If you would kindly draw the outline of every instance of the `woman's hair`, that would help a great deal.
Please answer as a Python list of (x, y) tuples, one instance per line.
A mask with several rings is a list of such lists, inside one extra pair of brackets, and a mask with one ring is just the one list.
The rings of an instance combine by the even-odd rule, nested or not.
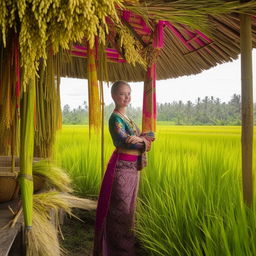
[(130, 84), (129, 86), (128, 82), (121, 80), (119, 80), (115, 82), (112, 84), (111, 90), (111, 94), (112, 96), (115, 95), (119, 87), (123, 85), (126, 85), (130, 87)]

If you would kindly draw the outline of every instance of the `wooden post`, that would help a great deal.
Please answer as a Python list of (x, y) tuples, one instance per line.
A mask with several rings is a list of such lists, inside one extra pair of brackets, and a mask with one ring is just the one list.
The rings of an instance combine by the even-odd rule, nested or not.
[(89, 44), (88, 42), (87, 51), (88, 56), (87, 60), (87, 64), (88, 84), (88, 88), (89, 110), (89, 138), (91, 138), (91, 134), (96, 135), (96, 133), (100, 131), (101, 123), (101, 108), (100, 95), (98, 83), (97, 72), (96, 60), (95, 51), (95, 46), (91, 49)]
[(156, 65), (155, 63), (153, 64), (147, 68), (146, 77), (144, 83), (143, 104), (142, 127), (142, 133), (155, 132), (156, 130), (156, 90), (155, 92), (156, 86)]
[(251, 16), (242, 14), (240, 16), (240, 30), (241, 58), (241, 79), (242, 109), (242, 170), (243, 192), (243, 196), (245, 203), (249, 206), (251, 206), (253, 201), (253, 180), (252, 171), (253, 139), (253, 91), (252, 68), (252, 44), (251, 21)]
[(104, 92), (103, 81), (106, 80), (108, 81), (107, 72), (107, 62), (106, 58), (105, 47), (103, 44), (99, 44), (97, 38), (96, 43), (97, 47), (97, 51), (96, 53), (98, 57), (98, 74), (100, 86), (100, 91), (101, 111), (101, 178), (103, 178), (105, 170), (104, 162), (104, 142), (105, 138), (104, 129), (104, 110), (105, 106), (104, 99)]
[(165, 21), (159, 21), (156, 26), (154, 31), (154, 35), (152, 44), (153, 48), (150, 55), (147, 59), (148, 59), (148, 65), (145, 79), (144, 84), (143, 104), (142, 127), (142, 132), (144, 133), (151, 132), (155, 132), (156, 130), (156, 101), (156, 64), (160, 51), (164, 45), (164, 31)]

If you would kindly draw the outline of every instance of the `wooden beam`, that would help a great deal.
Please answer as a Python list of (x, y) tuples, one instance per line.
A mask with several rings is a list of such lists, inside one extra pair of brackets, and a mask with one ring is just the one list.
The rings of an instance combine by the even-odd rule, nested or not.
[(242, 110), (242, 141), (241, 139), (242, 147), (242, 174), (243, 192), (243, 196), (245, 203), (249, 206), (251, 206), (253, 201), (253, 183), (252, 166), (253, 158), (252, 160), (253, 152), (253, 91), (252, 68), (252, 34), (251, 27), (252, 25), (251, 16), (242, 14), (240, 16), (240, 35), (241, 57), (241, 78)]

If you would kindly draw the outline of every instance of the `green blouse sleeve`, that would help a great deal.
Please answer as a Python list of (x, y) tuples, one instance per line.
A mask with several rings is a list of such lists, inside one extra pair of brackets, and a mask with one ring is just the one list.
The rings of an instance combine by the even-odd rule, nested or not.
[(129, 128), (128, 130), (127, 124), (118, 116), (114, 114), (112, 114), (109, 120), (109, 130), (114, 144), (116, 148), (117, 147), (128, 149), (137, 149), (144, 150), (145, 148), (145, 143), (143, 142), (138, 143), (134, 144), (130, 143), (126, 143), (125, 140), (129, 137), (127, 136), (133, 135), (130, 130)]

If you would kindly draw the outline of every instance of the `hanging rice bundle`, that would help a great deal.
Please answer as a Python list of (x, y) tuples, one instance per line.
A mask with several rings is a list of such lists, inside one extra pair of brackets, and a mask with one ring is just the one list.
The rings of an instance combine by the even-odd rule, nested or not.
[(119, 19), (117, 15), (117, 9), (121, 7), (123, 2), (132, 3), (136, 1), (110, 0), (106, 1), (90, 0), (92, 1), (82, 0), (77, 1), (47, 0), (38, 1), (36, 0), (9, 0), (11, 1), (0, 0), (0, 7), (1, 11), (0, 20), (0, 28), (4, 45), (9, 44), (7, 37), (7, 33), (12, 26), (18, 31), (21, 56), (21, 64), (24, 69), (24, 85), (28, 83), (29, 79), (33, 78), (38, 68), (37, 60), (41, 57), (46, 61), (48, 48), (50, 44), (54, 52), (58, 52), (59, 48), (70, 49), (70, 42), (81, 42), (82, 39), (87, 38), (91, 47), (94, 45), (94, 39), (97, 35), (100, 41), (105, 42), (105, 36), (108, 31), (105, 17), (109, 16), (114, 22), (119, 23)]
[(0, 154), (9, 155), (18, 155), (18, 148), (19, 138), (18, 134), (19, 124), (20, 86), (20, 79), (19, 56), (19, 52), (17, 39), (15, 35), (11, 35), (15, 37), (14, 38), (11, 44), (6, 48), (3, 47), (3, 44), (0, 44), (0, 109)]
[(55, 100), (56, 102), (56, 129), (61, 129), (62, 127), (62, 113), (61, 104), (60, 87), (61, 77), (60, 73), (61, 67), (61, 63), (65, 58), (65, 57), (62, 50), (60, 50), (58, 55), (54, 55), (53, 57), (54, 67), (53, 67), (54, 69), (56, 85), (57, 89), (56, 87), (57, 96)]
[(136, 63), (141, 64), (144, 69), (146, 69), (147, 64), (145, 60), (142, 56), (143, 47), (138, 40), (136, 40), (127, 27), (123, 25), (119, 25), (121, 26), (116, 26), (116, 30), (119, 36), (118, 44), (121, 49), (124, 49), (124, 56), (126, 61), (134, 66), (135, 66)]
[(53, 55), (49, 54), (46, 67), (41, 61), (39, 68), (39, 76), (36, 80), (37, 101), (36, 102), (36, 116), (35, 139), (35, 156), (47, 158), (52, 156), (52, 149), (55, 139), (55, 135), (57, 130), (60, 126), (61, 117), (60, 98), (60, 88), (59, 90), (60, 82), (60, 78), (55, 75), (57, 69)]

